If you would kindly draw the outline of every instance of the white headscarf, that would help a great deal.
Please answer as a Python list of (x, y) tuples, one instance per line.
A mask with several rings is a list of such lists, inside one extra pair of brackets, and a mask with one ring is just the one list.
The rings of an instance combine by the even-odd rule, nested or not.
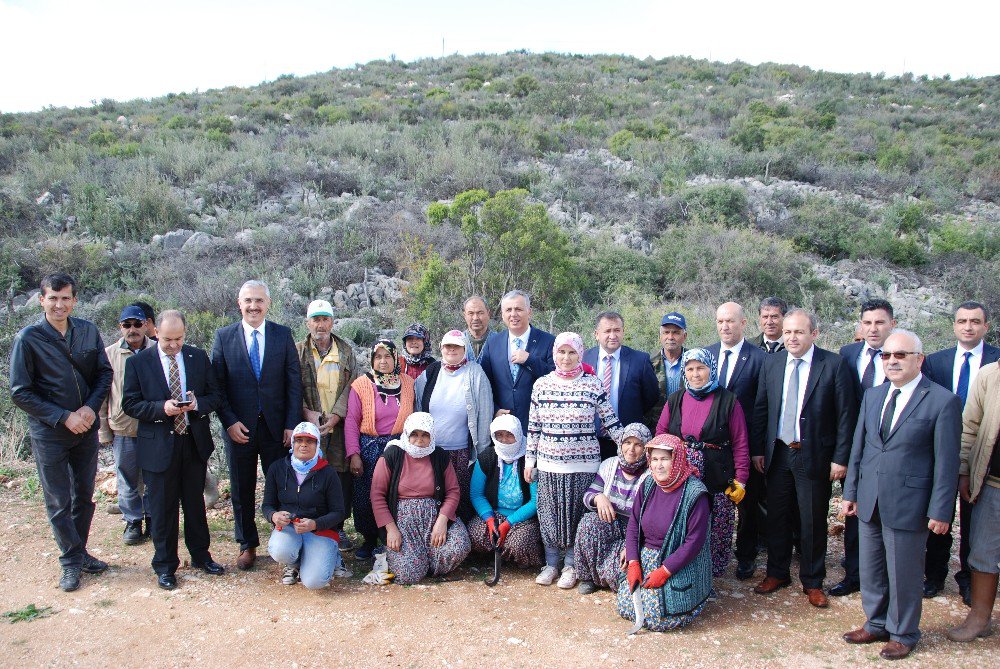
[[(509, 464), (515, 462), (526, 454), (526, 446), (522, 431), (520, 420), (512, 414), (504, 414), (494, 419), (490, 425), (490, 431), (495, 450), (499, 458)], [(512, 433), (515, 438), (515, 442), (509, 445), (498, 441), (495, 435), (497, 431), (506, 431)]]
[[(431, 414), (424, 412), (414, 412), (405, 420), (401, 439), (389, 441), (387, 445), (396, 445), (413, 458), (422, 458), (431, 454), (436, 449), (435, 440), (434, 422)], [(426, 431), (430, 436), (430, 444), (425, 447), (418, 447), (410, 443), (409, 436), (415, 430)]]

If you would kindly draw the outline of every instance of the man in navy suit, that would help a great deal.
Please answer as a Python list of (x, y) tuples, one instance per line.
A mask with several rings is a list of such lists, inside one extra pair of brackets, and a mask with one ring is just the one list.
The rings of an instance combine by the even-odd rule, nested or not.
[(157, 321), (158, 343), (127, 358), (124, 372), (122, 406), (125, 413), (138, 420), (136, 454), (146, 488), (154, 551), (152, 566), (161, 588), (172, 590), (177, 586), (175, 573), (178, 566), (179, 508), (183, 505), (185, 542), (192, 559), (192, 565), (212, 575), (221, 575), (225, 569), (213, 560), (209, 552), (210, 538), (203, 495), (208, 460), (214, 449), (209, 417), (222, 403), (222, 396), (207, 354), (204, 350), (184, 345), (185, 321), (181, 312), (169, 310), (161, 313)]
[(887, 660), (907, 657), (920, 638), (919, 624), (922, 606), (920, 585), (924, 568), (923, 559), (927, 533), (946, 534), (953, 516), (958, 482), (960, 441), (962, 433), (961, 403), (954, 395), (921, 375), (922, 345), (916, 334), (898, 329), (884, 342), (882, 354), (884, 371), (890, 382), (865, 391), (853, 440), (842, 504), (844, 515), (859, 517), (861, 596), (867, 621), (864, 626), (843, 635), (844, 640), (853, 644), (887, 642), (879, 654)]
[(514, 414), (519, 420), (526, 435), (532, 388), (535, 380), (555, 370), (552, 350), (555, 340), (553, 335), (530, 325), (531, 314), (530, 296), (521, 290), (512, 290), (501, 299), (501, 317), (507, 327), (507, 331), (494, 334), (488, 338), (481, 355), (481, 365), (492, 387), (496, 415)]
[[(883, 299), (872, 299), (862, 303), (860, 321), (857, 331), (861, 333), (862, 340), (842, 347), (838, 353), (850, 364), (857, 398), (860, 403), (865, 391), (875, 386), (881, 385), (886, 379), (881, 360), (879, 356), (885, 341), (896, 326), (892, 304)], [(847, 516), (845, 520), (844, 543), (845, 563), (845, 578), (829, 590), (830, 596), (844, 596), (860, 590), (858, 539), (858, 520), (856, 516)]]
[[(763, 350), (747, 341), (744, 337), (747, 321), (743, 307), (733, 301), (719, 306), (716, 313), (716, 324), (720, 342), (710, 345), (708, 349), (719, 363), (718, 380), (721, 387), (726, 388), (735, 394), (748, 421), (753, 415), (757, 392), (760, 369), (767, 355)], [(744, 498), (738, 505), (737, 541), (736, 546), (737, 568), (736, 575), (739, 580), (750, 579), (754, 573), (758, 539), (763, 519), (759, 509), (759, 503), (763, 493), (764, 476), (752, 467)]]
[[(635, 422), (643, 422), (645, 415), (657, 402), (659, 394), (657, 380), (648, 354), (623, 345), (624, 335), (624, 320), (620, 313), (606, 310), (597, 316), (594, 336), (600, 346), (588, 349), (584, 355), (583, 362), (594, 368), (622, 425), (628, 425)], [(606, 436), (602, 427), (598, 431), (602, 460), (615, 455), (619, 449), (613, 440)]]
[[(979, 302), (967, 301), (959, 305), (956, 311), (953, 326), (958, 345), (926, 356), (921, 372), (932, 381), (958, 395), (963, 407), (980, 369), (987, 364), (1000, 360), (1000, 350), (985, 343), (984, 338), (989, 328), (989, 314), (987, 308)], [(953, 539), (951, 531), (941, 535), (931, 533), (928, 537), (924, 589), (924, 597), (933, 597), (942, 590), (947, 573)], [(961, 570), (954, 575), (965, 605), (971, 605), (970, 574), (968, 565), (969, 545), (968, 539), (971, 523), (971, 505), (960, 498), (959, 503), (960, 546), (959, 551)]]
[(264, 319), (271, 303), (268, 287), (260, 281), (248, 281), (239, 289), (238, 304), (243, 316), (241, 321), (219, 329), (216, 333), (211, 360), (224, 397), (217, 414), (227, 433), (223, 434), (229, 466), (236, 541), (241, 545), (237, 566), (244, 570), (253, 568), (259, 539), (255, 518), (255, 499), (258, 457), (264, 473), (273, 462), (287, 455), (292, 430), (300, 420), (303, 408), (300, 366), (291, 329)]

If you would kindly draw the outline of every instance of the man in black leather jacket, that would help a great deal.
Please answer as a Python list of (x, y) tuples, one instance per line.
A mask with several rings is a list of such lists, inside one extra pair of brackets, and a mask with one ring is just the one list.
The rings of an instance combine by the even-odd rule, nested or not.
[(36, 324), (24, 327), (14, 339), (10, 364), (11, 395), (14, 403), (28, 414), (32, 449), (45, 501), (48, 518), (61, 553), (60, 560), (63, 572), (59, 585), (65, 591), (76, 590), (80, 584), (80, 572), (99, 573), (107, 569), (107, 564), (89, 555), (86, 547), (95, 507), (93, 497), (99, 445), (97, 435), (97, 414), (110, 388), (113, 372), (105, 353), (102, 339), (96, 326), (89, 321), (69, 317), (77, 302), (75, 281), (66, 274), (51, 274), (41, 280), (39, 300), (45, 315)]

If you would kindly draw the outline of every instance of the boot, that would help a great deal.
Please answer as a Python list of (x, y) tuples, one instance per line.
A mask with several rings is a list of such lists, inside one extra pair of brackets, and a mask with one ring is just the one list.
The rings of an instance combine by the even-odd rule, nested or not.
[(959, 627), (949, 630), (946, 634), (951, 641), (958, 642), (969, 642), (974, 640), (978, 637), (985, 637), (990, 635), (992, 631), (990, 625), (992, 611), (996, 597), (1000, 575), (975, 571), (971, 572), (971, 592), (972, 602), (971, 609), (965, 621)]

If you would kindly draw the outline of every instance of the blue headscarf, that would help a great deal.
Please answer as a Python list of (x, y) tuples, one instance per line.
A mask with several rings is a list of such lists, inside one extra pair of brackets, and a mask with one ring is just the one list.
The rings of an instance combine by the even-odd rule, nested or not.
[(707, 349), (701, 348), (695, 348), (687, 351), (683, 354), (681, 361), (682, 370), (689, 361), (693, 360), (703, 363), (709, 370), (710, 374), (709, 381), (703, 386), (699, 388), (695, 388), (688, 384), (686, 388), (687, 392), (698, 401), (706, 397), (718, 387), (718, 374), (716, 361), (714, 357)]

